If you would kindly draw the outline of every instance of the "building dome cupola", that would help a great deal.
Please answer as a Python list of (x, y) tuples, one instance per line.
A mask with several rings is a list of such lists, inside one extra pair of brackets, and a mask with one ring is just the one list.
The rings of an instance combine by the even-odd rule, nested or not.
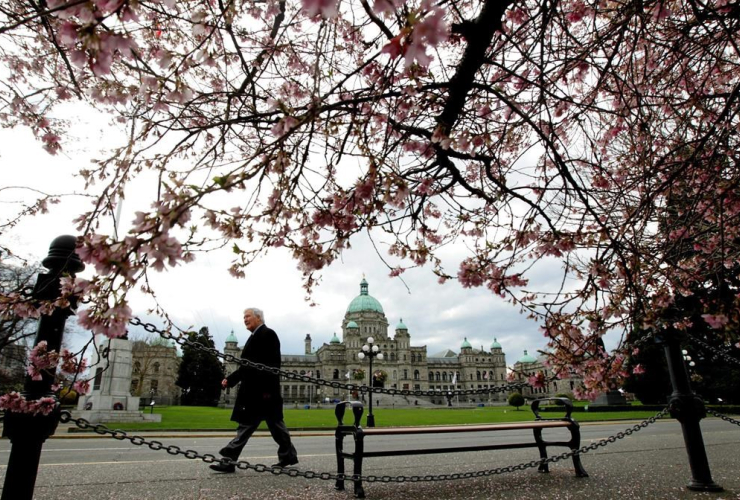
[(538, 361), (533, 356), (529, 355), (528, 354), (527, 350), (524, 350), (524, 354), (518, 361), (518, 362), (523, 364), (530, 363), (535, 363)]
[(494, 340), (490, 346), (491, 351), (492, 350), (497, 349), (502, 349), (502, 347), (500, 343), (499, 344), (496, 338), (494, 338)]
[(396, 327), (396, 330), (409, 330), (403, 322), (402, 317)]
[(384, 314), (384, 311), (380, 303), (373, 297), (368, 294), (368, 282), (363, 278), (360, 284), (360, 294), (352, 300), (347, 309), (346, 313), (357, 313), (367, 311), (382, 313)]
[(225, 342), (228, 343), (238, 343), (238, 340), (235, 335), (233, 329), (228, 337), (227, 337)]
[(349, 329), (357, 329), (359, 328), (356, 322), (352, 320), (351, 320), (347, 323), (346, 328)]
[(334, 334), (331, 340), (330, 339), (330, 344), (337, 344), (341, 343), (340, 340), (336, 334), (335, 332)]
[(472, 349), (472, 345), (468, 342), (466, 337), (465, 336), (464, 341), (461, 346), (461, 349)]

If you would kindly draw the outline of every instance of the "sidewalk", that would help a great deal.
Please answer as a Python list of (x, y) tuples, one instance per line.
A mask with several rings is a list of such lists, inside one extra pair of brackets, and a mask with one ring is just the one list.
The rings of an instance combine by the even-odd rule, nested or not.
[[(726, 490), (719, 493), (693, 492), (685, 489), (691, 475), (680, 429), (676, 421), (661, 421), (633, 436), (583, 455), (583, 462), (590, 478), (576, 478), (569, 459), (552, 464), (550, 474), (542, 474), (533, 469), (457, 481), (429, 482), (376, 482), (364, 484), (368, 500), (487, 500), (491, 499), (514, 500), (566, 499), (571, 500), (631, 499), (660, 500), (740, 500), (740, 428), (718, 421), (704, 436), (713, 479)], [(34, 500), (58, 500), (74, 498), (129, 500), (353, 500), (352, 484), (347, 482), (347, 491), (334, 491), (334, 482), (239, 470), (232, 474), (214, 474), (203, 461), (169, 456), (164, 452), (145, 451), (131, 455), (123, 455), (98, 463), (74, 464), (72, 459), (40, 467)], [(362, 475), (404, 477), (481, 471), (528, 462), (536, 458), (536, 451), (530, 449), (439, 455), (420, 455), (367, 460)], [(293, 431), (300, 456), (298, 471), (335, 472), (332, 431)], [(274, 455), (271, 439), (262, 439), (267, 446), (245, 454), (244, 459), (254, 463), (273, 463)], [(175, 431), (131, 432), (147, 438), (183, 437), (195, 439), (196, 433)], [(607, 437), (614, 429), (597, 430), (606, 423), (587, 423), (592, 438), (583, 444)], [(96, 434), (66, 433), (69, 423), (58, 429), (55, 439), (104, 437)], [(82, 441), (70, 445), (56, 441), (52, 445), (72, 452), (87, 447)], [(233, 431), (203, 431), (203, 437), (233, 437)], [(219, 445), (192, 442), (192, 447), (213, 453)], [(313, 436), (322, 435), (320, 451), (312, 451)]]

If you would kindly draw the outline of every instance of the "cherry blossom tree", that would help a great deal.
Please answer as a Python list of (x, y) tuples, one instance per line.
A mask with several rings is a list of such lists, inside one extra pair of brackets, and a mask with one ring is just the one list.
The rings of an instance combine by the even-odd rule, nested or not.
[[(80, 173), (98, 200), (93, 210), (79, 215), (79, 255), (97, 271), (93, 280), (67, 281), (65, 290), (90, 300), (79, 321), (93, 332), (121, 336), (132, 313), (126, 296), (152, 272), (191, 262), (198, 252), (225, 249), (235, 256), (229, 272), (238, 278), (260, 253), (275, 247), (288, 247), (303, 273), (307, 291), (361, 230), (385, 233), (389, 273), (395, 277), (411, 267), (426, 266), (442, 280), (457, 279), (465, 287), (486, 287), (541, 323), (554, 372), (567, 373), (572, 367), (585, 378), (585, 396), (592, 396), (627, 376), (628, 333), (648, 330), (668, 317), (671, 329), (688, 329), (690, 320), (675, 313), (675, 297), (690, 293), (710, 275), (723, 282), (730, 300), (705, 300), (702, 326), (732, 347), (737, 342), (738, 306), (737, 270), (740, 223), (738, 145), (740, 4), (729, 0), (533, 0), (472, 2), (468, 0), (209, 0), (9, 0), (0, 7), (0, 120), (4, 126), (28, 126), (51, 155), (65, 147), (65, 120), (54, 112), (61, 103), (82, 101), (110, 115), (126, 129), (127, 139)], [(149, 211), (137, 213), (130, 233), (118, 238), (99, 231), (101, 219), (114, 214), (132, 180), (149, 171), (156, 172), (160, 190)], [(539, 289), (529, 281), (539, 262), (558, 262), (564, 279), (558, 289)], [(465, 243), (470, 253), (459, 263), (442, 262), (438, 251), (449, 243)], [(30, 313), (21, 297), (2, 296), (2, 314)], [(605, 353), (601, 339), (607, 332), (623, 336), (617, 353)], [(689, 254), (675, 251), (688, 243), (695, 250)]]

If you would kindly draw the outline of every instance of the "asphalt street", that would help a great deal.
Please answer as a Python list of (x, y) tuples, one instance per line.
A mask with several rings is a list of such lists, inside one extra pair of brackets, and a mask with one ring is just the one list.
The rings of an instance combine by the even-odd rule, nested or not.
[[(582, 460), (590, 478), (576, 478), (570, 460), (552, 464), (550, 474), (542, 474), (533, 469), (481, 478), (441, 482), (364, 484), (368, 499), (533, 499), (554, 498), (591, 500), (605, 498), (675, 499), (680, 498), (740, 499), (740, 427), (717, 419), (707, 419), (701, 423), (714, 481), (726, 489), (720, 493), (695, 493), (684, 488), (691, 476), (679, 424), (672, 420), (660, 421), (639, 432), (583, 456)], [(333, 481), (299, 478), (240, 470), (232, 474), (216, 474), (204, 463), (110, 438), (77, 435), (70, 437), (61, 430), (44, 444), (34, 499), (318, 499), (352, 499), (351, 482), (343, 493), (335, 491)], [(376, 458), (366, 460), (363, 474), (382, 476), (407, 476), (488, 470), (538, 459), (537, 449), (524, 449), (447, 454)], [(531, 432), (499, 432), (490, 434), (413, 436), (413, 440), (386, 438), (368, 440), (366, 448), (445, 446), (487, 442), (493, 443), (516, 442), (531, 438)], [(336, 472), (333, 433), (296, 432), (293, 437), (300, 457), (299, 471)], [(203, 454), (217, 452), (231, 434), (138, 433), (143, 437)], [(241, 458), (255, 464), (271, 465), (276, 462), (276, 446), (268, 435), (257, 435), (250, 441)], [(588, 444), (618, 433), (635, 423), (620, 422), (582, 425), (582, 444)], [(0, 447), (0, 473), (4, 483), (10, 447), (9, 440), (1, 439)], [(556, 454), (565, 449), (553, 448), (549, 453)]]

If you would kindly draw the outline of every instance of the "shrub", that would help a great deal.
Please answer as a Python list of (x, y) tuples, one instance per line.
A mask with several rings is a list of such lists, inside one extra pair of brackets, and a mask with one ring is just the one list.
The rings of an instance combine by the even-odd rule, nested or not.
[(519, 392), (515, 392), (511, 394), (510, 394), (508, 398), (508, 403), (510, 406), (514, 406), (519, 411), (519, 407), (523, 406), (525, 404), (525, 400), (521, 393), (517, 393)]

